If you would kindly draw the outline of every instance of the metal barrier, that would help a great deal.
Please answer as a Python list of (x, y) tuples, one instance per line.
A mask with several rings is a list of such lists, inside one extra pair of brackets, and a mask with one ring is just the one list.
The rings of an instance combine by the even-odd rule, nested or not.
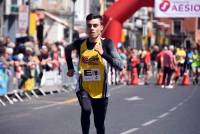
[(0, 96), (7, 94), (8, 90), (7, 92), (8, 88), (8, 84), (9, 78), (6, 71), (2, 69), (0, 69)]
[(61, 71), (62, 69), (61, 74), (62, 82), (64, 87), (69, 89), (70, 90), (74, 90), (77, 82), (77, 79), (75, 75), (72, 77), (68, 77), (67, 74), (68, 69), (66, 64), (62, 64), (61, 67)]
[(119, 83), (120, 81), (119, 71), (114, 68), (111, 66), (109, 66), (108, 69), (108, 84), (111, 85), (115, 85)]
[(57, 70), (53, 70), (51, 71), (43, 71), (43, 76), (41, 82), (41, 89), (45, 92), (50, 92), (48, 93), (53, 94), (54, 91), (56, 91), (60, 92), (57, 90), (62, 88), (62, 84), (61, 77), (59, 74), (59, 71)]
[[(34, 90), (26, 91), (22, 89), (18, 89), (18, 80), (13, 76), (14, 72), (10, 72), (9, 75), (10, 75), (6, 85), (9, 85), (7, 86), (7, 90), (4, 94), (0, 94), (0, 104), (3, 104), (1, 105), (6, 106), (5, 100), (11, 104), (15, 104), (14, 103), (16, 100), (22, 102), (24, 101), (22, 95), (21, 97), (22, 93), (27, 99), (32, 100), (32, 96), (35, 96), (33, 97), (37, 98), (39, 97), (35, 90), (37, 90), (44, 96), (46, 96), (47, 93), (54, 94), (54, 92), (59, 92), (57, 93), (63, 92), (61, 91), (68, 92), (74, 90), (76, 87), (77, 80), (77, 76), (76, 75), (73, 77), (69, 77), (66, 75), (67, 71), (67, 67), (66, 63), (62, 63), (60, 67), (61, 67), (61, 71), (55, 70), (47, 71), (43, 71), (43, 76), (41, 80), (41, 85), (38, 86), (37, 83), (34, 89)], [(114, 68), (110, 67), (108, 69), (108, 83), (109, 85), (116, 84), (119, 82), (119, 73)], [(13, 70), (12, 70), (10, 71), (15, 71)]]
[[(8, 94), (7, 96), (10, 80), (10, 76), (9, 78), (7, 70), (1, 68), (0, 71), (0, 93), (1, 99), (3, 96), (6, 100), (7, 98), (7, 101), (11, 104), (13, 104), (13, 102), (8, 96)], [(4, 106), (7, 104), (3, 103), (4, 102), (0, 99), (1, 104)]]

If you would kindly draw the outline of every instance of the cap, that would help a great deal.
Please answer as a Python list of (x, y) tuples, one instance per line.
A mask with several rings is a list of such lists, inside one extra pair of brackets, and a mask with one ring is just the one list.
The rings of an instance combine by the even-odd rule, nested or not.
[(25, 56), (21, 53), (20, 53), (17, 55), (18, 59), (18, 60), (22, 61), (24, 57)]

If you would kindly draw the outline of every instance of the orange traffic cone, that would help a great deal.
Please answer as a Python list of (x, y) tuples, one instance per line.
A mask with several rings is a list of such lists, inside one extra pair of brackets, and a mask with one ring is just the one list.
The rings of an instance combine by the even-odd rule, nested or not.
[(190, 85), (189, 73), (184, 73), (184, 75), (182, 81), (182, 85), (188, 86), (189, 85)]
[(139, 80), (137, 70), (137, 68), (133, 68), (132, 73), (132, 79), (131, 84), (134, 85), (139, 85)]
[(180, 75), (180, 68), (176, 67), (175, 68), (175, 77), (179, 77)]
[(163, 80), (163, 73), (162, 72), (158, 72), (160, 73), (158, 74), (156, 83), (157, 85), (161, 85)]

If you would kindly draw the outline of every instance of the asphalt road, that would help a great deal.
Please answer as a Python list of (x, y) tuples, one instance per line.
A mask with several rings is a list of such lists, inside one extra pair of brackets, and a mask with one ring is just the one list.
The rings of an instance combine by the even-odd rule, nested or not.
[[(112, 89), (111, 92), (106, 120), (106, 133), (109, 134), (200, 134), (200, 91), (199, 86), (177, 86), (173, 89), (163, 89), (152, 84), (147, 86), (126, 86), (122, 85), (109, 87)], [(6, 106), (0, 106), (0, 133), (3, 134), (81, 134), (80, 117), (80, 108), (76, 98), (74, 92), (62, 93), (35, 98), (33, 97), (31, 101), (27, 99), (23, 102), (18, 102), (12, 105), (10, 103)], [(96, 134), (92, 116), (91, 117), (91, 125), (90, 134)]]

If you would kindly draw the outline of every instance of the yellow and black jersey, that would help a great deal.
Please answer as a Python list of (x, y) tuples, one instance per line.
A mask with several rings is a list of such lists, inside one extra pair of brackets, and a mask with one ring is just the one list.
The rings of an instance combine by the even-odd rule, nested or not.
[[(112, 66), (122, 71), (123, 65), (117, 52), (111, 40), (109, 39), (102, 39), (96, 42), (97, 43), (92, 43), (87, 39), (80, 40), (82, 39), (76, 41), (72, 44), (66, 47), (65, 53), (66, 55), (66, 59), (68, 67), (68, 69), (74, 69), (71, 56), (71, 51), (75, 49), (77, 50), (79, 57), (79, 67), (78, 69), (80, 74), (79, 81), (79, 89), (77, 90), (83, 90), (87, 91), (91, 98), (101, 98), (108, 97), (109, 95), (109, 91), (107, 87), (107, 63), (108, 63)], [(95, 45), (102, 45), (102, 47), (104, 51), (102, 55), (100, 55), (97, 51), (93, 50)]]

